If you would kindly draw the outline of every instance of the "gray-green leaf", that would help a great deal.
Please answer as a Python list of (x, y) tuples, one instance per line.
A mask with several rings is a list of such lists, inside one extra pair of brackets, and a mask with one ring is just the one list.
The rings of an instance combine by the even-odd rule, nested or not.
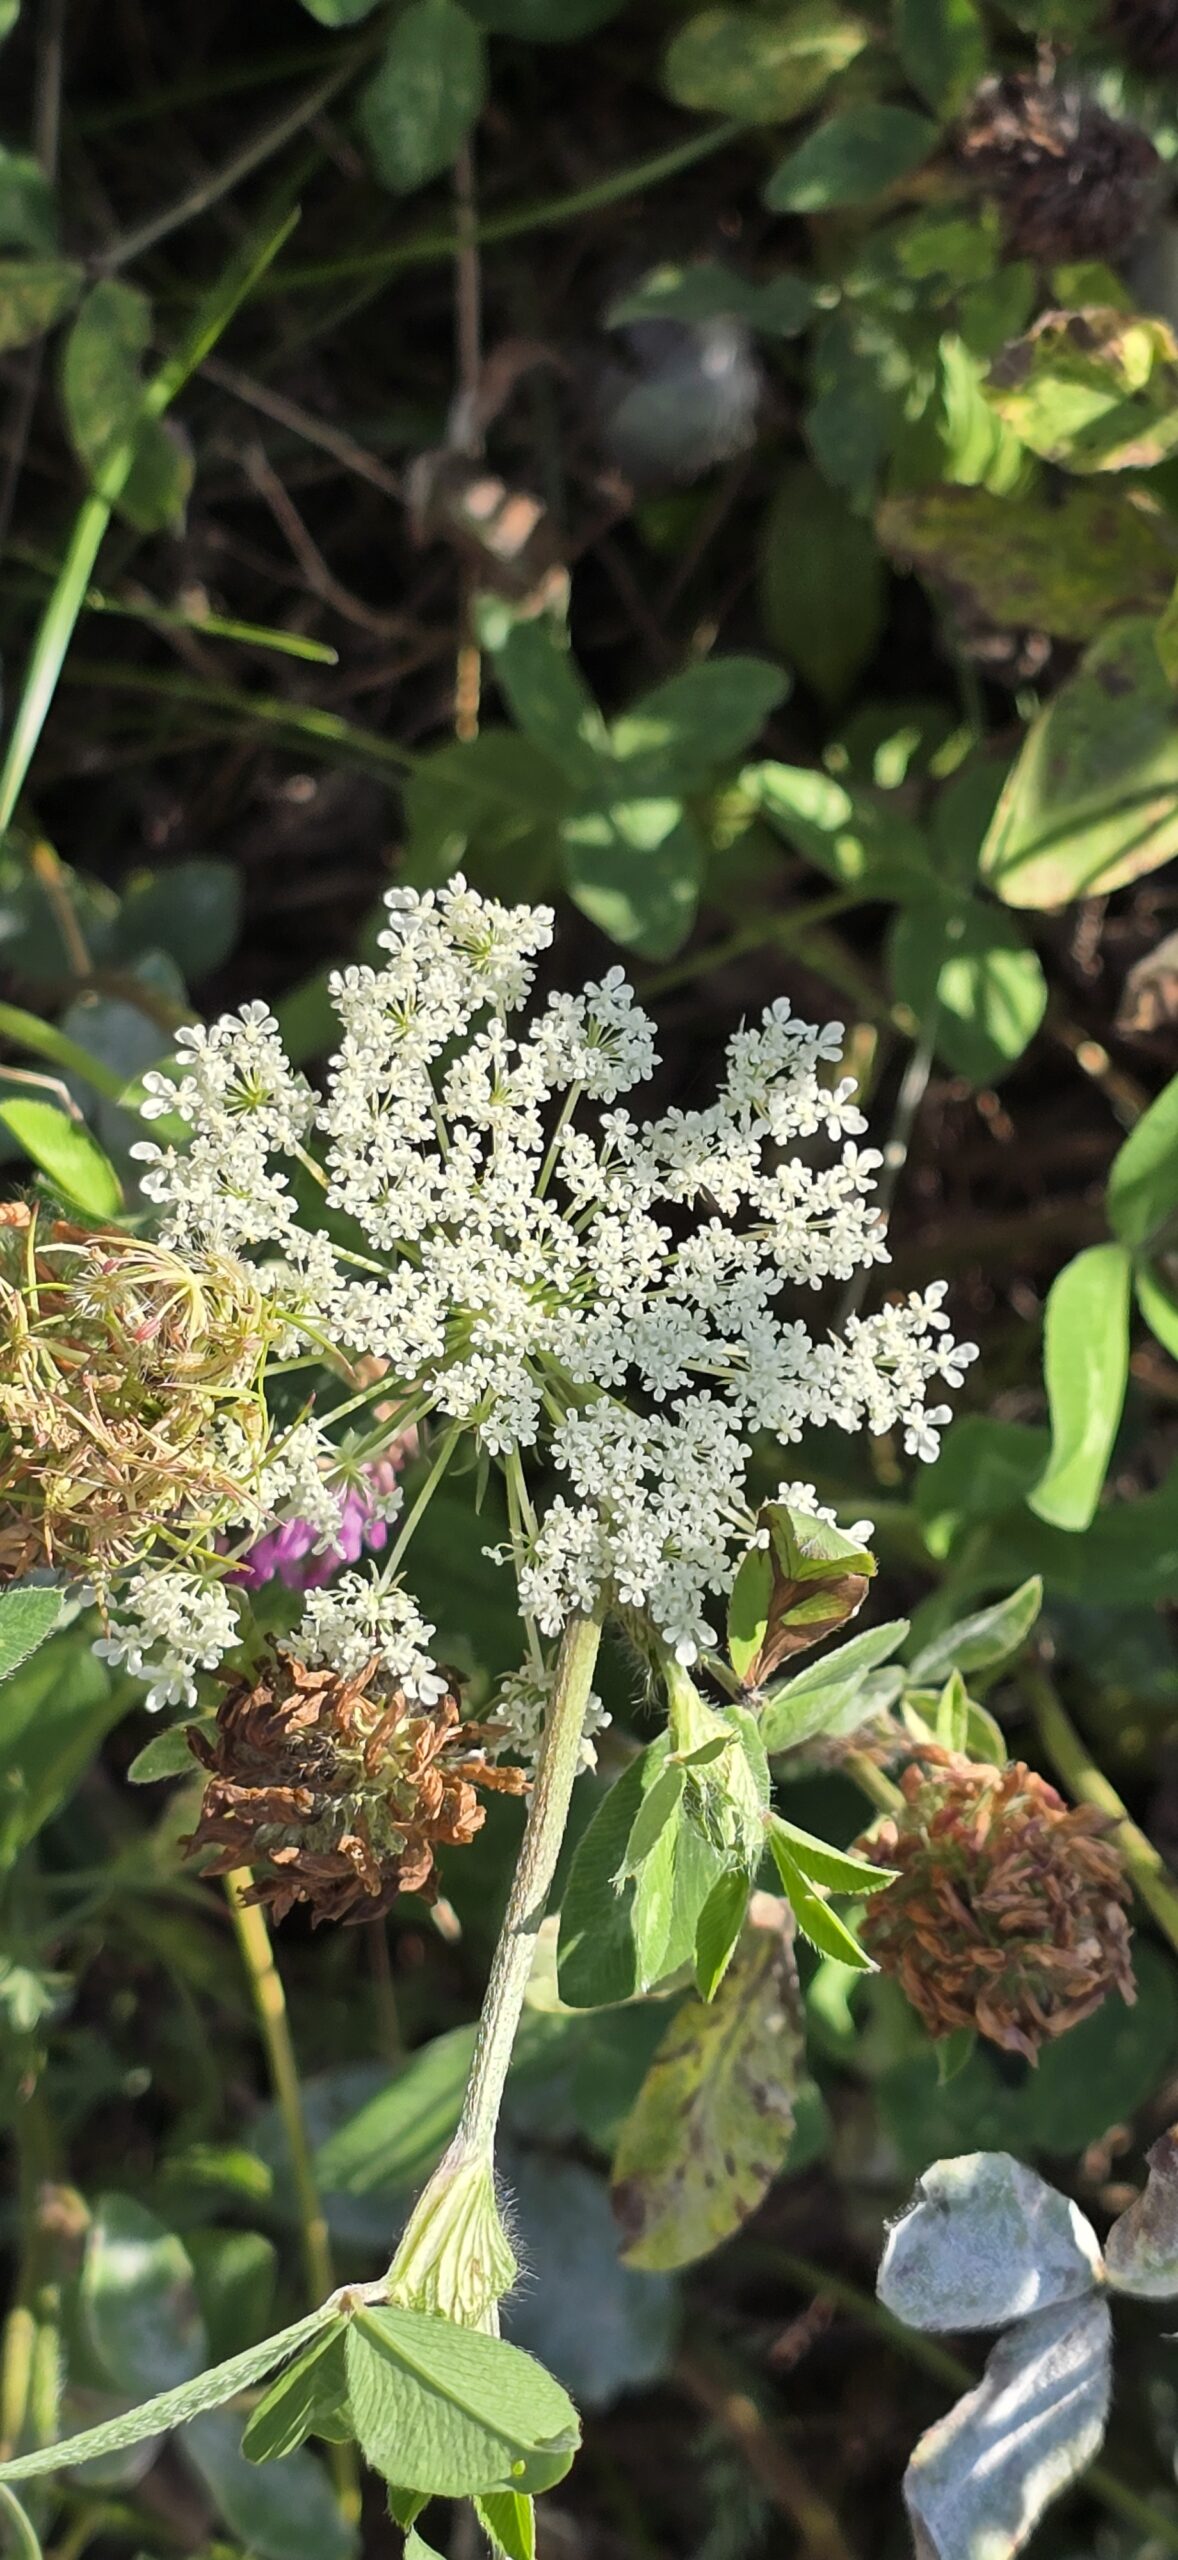
[(1117, 2219), (1107, 2236), (1104, 2255), (1109, 2280), (1119, 2290), (1142, 2298), (1165, 2298), (1178, 2294), (1178, 2134), (1170, 2129), (1148, 2151), (1148, 2178), (1145, 2190)]
[(181, 2385), (199, 2371), (208, 2353), (204, 2325), (198, 2306), (192, 2264), (180, 2239), (135, 2199), (113, 2193), (100, 2199), (88, 2237), (81, 2286), (83, 2315), (92, 2345), (113, 2382), (127, 2394), (148, 2390), (152, 2384)]
[(1102, 2444), (1110, 2394), (1112, 2325), (1105, 2302), (1091, 2298), (1050, 2307), (1017, 2324), (992, 2350), (981, 2382), (919, 2440), (905, 2479), (905, 2493), (915, 2537), (917, 2560), (965, 2560), (966, 2553), (1010, 2560), (1024, 2548), (1045, 2508), (1081, 2474)]
[(182, 2442), (184, 2456), (200, 2476), (236, 2540), (261, 2560), (348, 2560), (356, 2545), (356, 2530), (342, 2517), (325, 2470), (309, 2452), (295, 2451), (261, 2471), (241, 2452), (241, 2419), (221, 2410), (195, 2419)]
[(881, 2302), (900, 2318), (918, 2329), (945, 2331), (992, 2328), (1086, 2296), (1097, 2280), (1102, 2262), (1096, 2236), (1080, 2209), (1011, 2155), (1003, 2152), (977, 2152), (935, 2162), (918, 2182), (912, 2204), (890, 2233), (876, 2285)]

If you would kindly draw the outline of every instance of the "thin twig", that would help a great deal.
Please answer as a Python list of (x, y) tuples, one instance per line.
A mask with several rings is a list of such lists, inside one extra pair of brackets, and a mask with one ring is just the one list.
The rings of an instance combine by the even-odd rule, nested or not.
[(404, 635), (404, 617), (399, 613), (386, 613), (365, 603), (337, 579), (319, 549), (297, 507), (259, 444), (250, 444), (242, 458), (246, 475), (281, 529), (309, 590), (347, 621), (384, 642)]
[(145, 253), (176, 230), (207, 211), (295, 138), (349, 81), (356, 67), (357, 55), (354, 50), (280, 116), (266, 125), (232, 158), (157, 215), (112, 242), (93, 262), (96, 273), (110, 276)]
[(400, 505), (405, 494), (401, 477), (346, 433), (294, 401), (215, 356), (208, 357), (200, 369), (203, 375), (244, 404), (335, 459), (342, 467)]
[[(746, 129), (742, 122), (731, 120), (651, 158), (610, 173), (572, 192), (506, 211), (480, 222), (477, 235), (480, 247), (554, 227), (605, 208), (665, 182), (740, 137)], [(425, 232), (393, 246), (278, 271), (274, 290), (288, 292), (325, 286), (331, 288), (350, 277), (370, 279), (374, 293), (389, 274), (418, 265), (444, 262), (454, 256), (460, 244), (453, 232)], [(348, 304), (346, 316), (350, 318), (363, 301)]]
[(712, 2350), (683, 2349), (676, 2362), (675, 2377), (689, 2396), (737, 2445), (756, 2481), (779, 2511), (788, 2517), (799, 2535), (799, 2560), (854, 2560), (854, 2554), (834, 2510), (814, 2486), (768, 2422), (729, 2358), (722, 2362)]

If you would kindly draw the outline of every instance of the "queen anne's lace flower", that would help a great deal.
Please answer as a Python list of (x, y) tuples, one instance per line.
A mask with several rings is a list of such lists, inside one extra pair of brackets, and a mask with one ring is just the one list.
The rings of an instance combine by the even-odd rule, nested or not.
[[(437, 891), (390, 893), (383, 968), (347, 968), (330, 982), (343, 1033), (319, 1106), (285, 1061), (273, 1018), (259, 1005), (184, 1039), (177, 1084), (159, 1078), (152, 1102), (188, 1120), (189, 1149), (139, 1147), (171, 1244), (233, 1250), (255, 1263), (296, 1338), (387, 1364), (390, 1396), (471, 1434), (507, 1472), (522, 1610), (548, 1636), (608, 1588), (621, 1604), (645, 1611), (685, 1663), (715, 1637), (708, 1613), (756, 1533), (743, 1482), (756, 1432), (793, 1445), (810, 1425), (902, 1433), (908, 1453), (930, 1458), (949, 1410), (934, 1390), (958, 1384), (974, 1349), (951, 1342), (939, 1285), (826, 1334), (803, 1321), (804, 1296), (888, 1256), (871, 1193), (879, 1155), (856, 1144), (866, 1128), (850, 1081), (835, 1079), (842, 1027), (797, 1023), (783, 998), (732, 1038), (717, 1100), (640, 1125), (619, 1103), (657, 1064), (653, 1028), (618, 967), (577, 995), (555, 994), (522, 1031), (512, 1028), (552, 929), (551, 911), (484, 900), (459, 877)], [(311, 1592), (296, 1651), (348, 1673), (377, 1649), (407, 1696), (427, 1703), (446, 1686), (427, 1653), (430, 1631), (388, 1572)], [(300, 1226), (287, 1165), (320, 1149), (334, 1218), (353, 1222), (363, 1249), (349, 1251)], [(556, 1467), (557, 1490), (537, 1520), (525, 1482), (529, 1452)], [(315, 1426), (308, 1426), (307, 1471), (316, 1465)]]

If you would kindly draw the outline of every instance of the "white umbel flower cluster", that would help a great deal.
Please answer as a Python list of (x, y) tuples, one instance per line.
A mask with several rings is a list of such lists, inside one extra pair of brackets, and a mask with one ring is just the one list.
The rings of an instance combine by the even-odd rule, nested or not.
[[(392, 891), (383, 968), (348, 968), (331, 981), (344, 1032), (319, 1106), (286, 1062), (275, 1022), (260, 1005), (185, 1038), (178, 1085), (158, 1078), (152, 1106), (179, 1112), (193, 1132), (188, 1149), (138, 1147), (172, 1244), (215, 1244), (257, 1262), (297, 1332), (387, 1365), (388, 1393), (417, 1416), (469, 1433), (506, 1474), (523, 1613), (548, 1637), (609, 1586), (621, 1603), (645, 1611), (685, 1663), (714, 1640), (709, 1598), (726, 1590), (754, 1532), (743, 1483), (756, 1432), (793, 1445), (811, 1425), (902, 1434), (908, 1452), (930, 1458), (973, 1347), (952, 1343), (938, 1285), (831, 1334), (803, 1321), (804, 1296), (888, 1256), (871, 1195), (879, 1154), (856, 1144), (865, 1127), (850, 1080), (837, 1080), (842, 1026), (798, 1023), (783, 999), (732, 1038), (716, 1101), (640, 1124), (620, 1105), (657, 1064), (653, 1027), (618, 968), (577, 995), (561, 994), (516, 1027), (554, 921), (546, 907), (503, 907), (456, 878), (437, 892)], [(343, 1669), (378, 1644), (412, 1695), (429, 1695), (421, 1620), (402, 1590), (354, 1573), (333, 1591), (310, 1594), (303, 1643)], [(299, 1224), (289, 1166), (318, 1159), (343, 1246)], [(558, 1485), (537, 1517), (536, 1478)]]

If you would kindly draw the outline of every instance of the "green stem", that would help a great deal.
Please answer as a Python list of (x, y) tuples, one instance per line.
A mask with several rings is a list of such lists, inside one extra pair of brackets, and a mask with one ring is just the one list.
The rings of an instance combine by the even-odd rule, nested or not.
[[(226, 1875), (225, 1887), (237, 1942), (248, 1981), (290, 2161), (298, 2212), (300, 2241), (310, 2308), (318, 2308), (335, 2289), (329, 2235), (318, 2189), (304, 2115), (299, 2077), (282, 1982), (277, 1968), (263, 1909), (243, 1899), (253, 1881), (247, 1868)], [(359, 2514), (359, 2478), (355, 2447), (349, 2443), (330, 2446), (331, 2469), (343, 2512), (354, 2519)]]
[(843, 1757), (842, 1768), (874, 1806), (885, 1813), (904, 1812), (907, 1803), (900, 1788), (861, 1750), (848, 1750)]
[(535, 1774), (526, 1826), (483, 2006), (457, 2140), (464, 2151), (491, 2156), (510, 2061), (536, 1945), (565, 1832), (578, 1765), (585, 1715), (601, 1638), (603, 1605), (591, 1616), (576, 1616), (567, 1623), (558, 1654), (552, 1695)]
[(742, 926), (726, 939), (703, 948), (643, 981), (641, 992), (644, 1000), (661, 996), (708, 973), (725, 966), (770, 942), (785, 949), (813, 928), (864, 904), (864, 891), (859, 889), (831, 892), (783, 915), (758, 918), (757, 923)]
[(355, 49), (289, 108), (252, 137), (235, 156), (167, 208), (111, 244), (95, 261), (97, 273), (108, 276), (136, 259), (187, 222), (202, 215), (296, 137), (349, 81), (361, 56)]
[(10, 826), (46, 719), (113, 509), (128, 479), (134, 461), (140, 424), (148, 418), (159, 418), (217, 342), (232, 317), (289, 236), (297, 216), (288, 216), (243, 260), (236, 260), (207, 296), (185, 341), (147, 385), (134, 427), (110, 455), (76, 518), (71, 539), (36, 635), (0, 776), (0, 834)]
[[(504, 212), (479, 224), (475, 237), (477, 247), (560, 225), (661, 184), (735, 140), (746, 128), (740, 121), (729, 121), (651, 158), (615, 172), (573, 192)], [(453, 231), (429, 232), (390, 247), (280, 271), (274, 280), (274, 290), (284, 292), (335, 285), (348, 277), (380, 279), (411, 266), (452, 260), (464, 244)]]
[(16, 2560), (43, 2560), (41, 2546), (27, 2514), (15, 2496), (6, 2486), (0, 2485), (0, 2515), (6, 2528), (5, 2539)]
[(423, 1485), (406, 1517), (381, 1571), (381, 1582), (387, 1582), (395, 1572), (433, 1495), (442, 1479), (467, 1426), (458, 1421), (444, 1437)]
[(1113, 1786), (1092, 1759), (1086, 1744), (1072, 1723), (1045, 1672), (1036, 1664), (1027, 1664), (1020, 1673), (1020, 1686), (1031, 1710), (1044, 1751), (1056, 1772), (1077, 1800), (1092, 1805), (1107, 1816), (1136, 1891), (1172, 1948), (1178, 1954), (1178, 1886), (1157, 1849), (1133, 1820)]
[[(816, 2262), (775, 2248), (762, 2254), (762, 2264), (811, 2297), (824, 2298), (844, 2310), (908, 2360), (957, 2390), (971, 2389), (977, 2384), (977, 2373), (933, 2339), (909, 2328), (851, 2280), (829, 2273)], [(1178, 2523), (1122, 2480), (1103, 2463), (1094, 2463), (1083, 2476), (1083, 2485), (1110, 2511), (1153, 2536), (1165, 2552), (1178, 2554)]]

